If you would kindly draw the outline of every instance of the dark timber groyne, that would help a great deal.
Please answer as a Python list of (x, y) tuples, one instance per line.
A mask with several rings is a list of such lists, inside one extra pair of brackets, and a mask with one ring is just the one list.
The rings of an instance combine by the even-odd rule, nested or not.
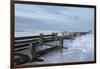
[[(90, 32), (62, 32), (62, 35), (60, 36), (59, 37), (57, 33), (53, 33), (49, 35), (43, 35), (43, 33), (39, 33), (41, 34), (38, 36), (34, 36), (20, 37), (16, 37), (14, 42), (15, 46), (14, 44), (14, 49), (15, 57), (14, 55), (15, 64), (18, 65), (28, 62), (33, 61), (38, 61), (34, 59), (36, 59), (41, 56), (44, 55), (49, 52), (55, 49), (59, 48), (63, 48), (63, 40), (66, 39), (73, 39), (78, 36), (84, 35)], [(59, 43), (53, 45), (49, 45), (46, 43), (51, 42), (52, 43), (54, 41), (59, 41)], [(43, 60), (41, 59), (37, 59), (41, 61)]]

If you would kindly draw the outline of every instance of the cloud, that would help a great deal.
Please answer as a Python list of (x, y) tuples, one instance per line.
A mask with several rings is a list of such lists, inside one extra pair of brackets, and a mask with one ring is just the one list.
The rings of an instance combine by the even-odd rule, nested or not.
[(15, 20), (16, 30), (17, 28), (24, 29), (35, 29), (39, 30), (37, 29), (50, 30), (68, 30), (66, 31), (71, 30), (72, 32), (72, 30), (76, 31), (75, 30), (77, 31), (88, 30), (92, 29), (94, 24), (93, 25), (94, 21), (93, 22), (94, 17), (93, 14), (94, 12), (92, 8), (91, 9), (89, 8), (82, 8), (70, 7), (66, 7), (52, 6), (48, 6), (32, 5), (27, 5), (17, 4), (15, 10), (16, 8), (15, 13)]

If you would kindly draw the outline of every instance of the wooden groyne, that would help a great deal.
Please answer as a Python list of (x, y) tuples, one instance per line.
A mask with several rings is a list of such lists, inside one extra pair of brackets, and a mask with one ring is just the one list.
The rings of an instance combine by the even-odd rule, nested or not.
[[(57, 33), (53, 33), (49, 35), (43, 35), (41, 32), (40, 36), (34, 36), (20, 37), (16, 37), (15, 40), (15, 44), (14, 49), (15, 53), (19, 53), (28, 55), (29, 56), (29, 60), (31, 61), (35, 58), (40, 56), (52, 50), (53, 49), (57, 48), (57, 46), (56, 45), (47, 47), (45, 46), (46, 47), (43, 46), (45, 42), (48, 42), (57, 40)], [(27, 53), (25, 50), (28, 50)], [(21, 51), (23, 51), (24, 49), (24, 52)]]
[[(43, 42), (47, 42), (55, 40), (54, 39), (54, 35), (53, 34), (49, 35), (44, 35), (40, 34), (40, 36), (34, 36), (20, 37), (16, 37), (15, 40), (15, 44), (14, 49), (15, 47), (15, 52), (18, 51), (28, 48), (30, 47), (28, 46), (35, 46), (33, 45), (38, 46), (42, 46), (43, 44)], [(23, 47), (23, 48), (22, 49), (22, 47)]]
[[(24, 57), (25, 61), (27, 60), (25, 58), (27, 57), (28, 60), (32, 61), (37, 57), (41, 56), (54, 49), (59, 48), (63, 48), (64, 40), (65, 39), (74, 39), (75, 37), (87, 34), (89, 32), (62, 32), (62, 35), (60, 36), (59, 37), (57, 33), (53, 33), (49, 35), (43, 35), (43, 33), (39, 33), (41, 34), (38, 36), (34, 36), (20, 37), (16, 37), (15, 40), (15, 46), (14, 47), (15, 57), (17, 53), (18, 56), (18, 53), (21, 57), (21, 54), (26, 57)], [(48, 47), (47, 43), (45, 47), (45, 43), (48, 42), (53, 42), (54, 41), (59, 41), (59, 43), (60, 44), (56, 45), (57, 44), (49, 46)], [(19, 64), (21, 64), (20, 61)]]

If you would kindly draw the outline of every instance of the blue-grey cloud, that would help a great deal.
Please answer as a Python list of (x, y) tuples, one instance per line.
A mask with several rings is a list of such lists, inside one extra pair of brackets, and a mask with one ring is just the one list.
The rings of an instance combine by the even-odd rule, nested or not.
[(30, 5), (22, 4), (24, 5), (20, 4), (16, 4), (15, 9), (15, 30), (25, 29), (28, 30), (26, 29), (30, 30), (34, 29), (35, 30), (56, 30), (60, 31), (58, 30), (67, 31), (84, 31), (91, 30), (93, 29), (94, 21), (94, 9), (90, 8), (84, 8), (68, 7), (52, 6), (35, 5)]

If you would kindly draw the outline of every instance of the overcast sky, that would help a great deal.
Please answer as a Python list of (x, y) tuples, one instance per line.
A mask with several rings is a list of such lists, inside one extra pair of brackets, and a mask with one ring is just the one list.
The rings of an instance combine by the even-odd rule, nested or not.
[(88, 31), (93, 29), (94, 21), (94, 9), (92, 8), (86, 8), (72, 7), (68, 7), (52, 6), (36, 5), (20, 4), (16, 4), (15, 7), (15, 31), (21, 31), (19, 32), (26, 31), (37, 30), (52, 31), (50, 30), (54, 31), (52, 30), (59, 31)]

